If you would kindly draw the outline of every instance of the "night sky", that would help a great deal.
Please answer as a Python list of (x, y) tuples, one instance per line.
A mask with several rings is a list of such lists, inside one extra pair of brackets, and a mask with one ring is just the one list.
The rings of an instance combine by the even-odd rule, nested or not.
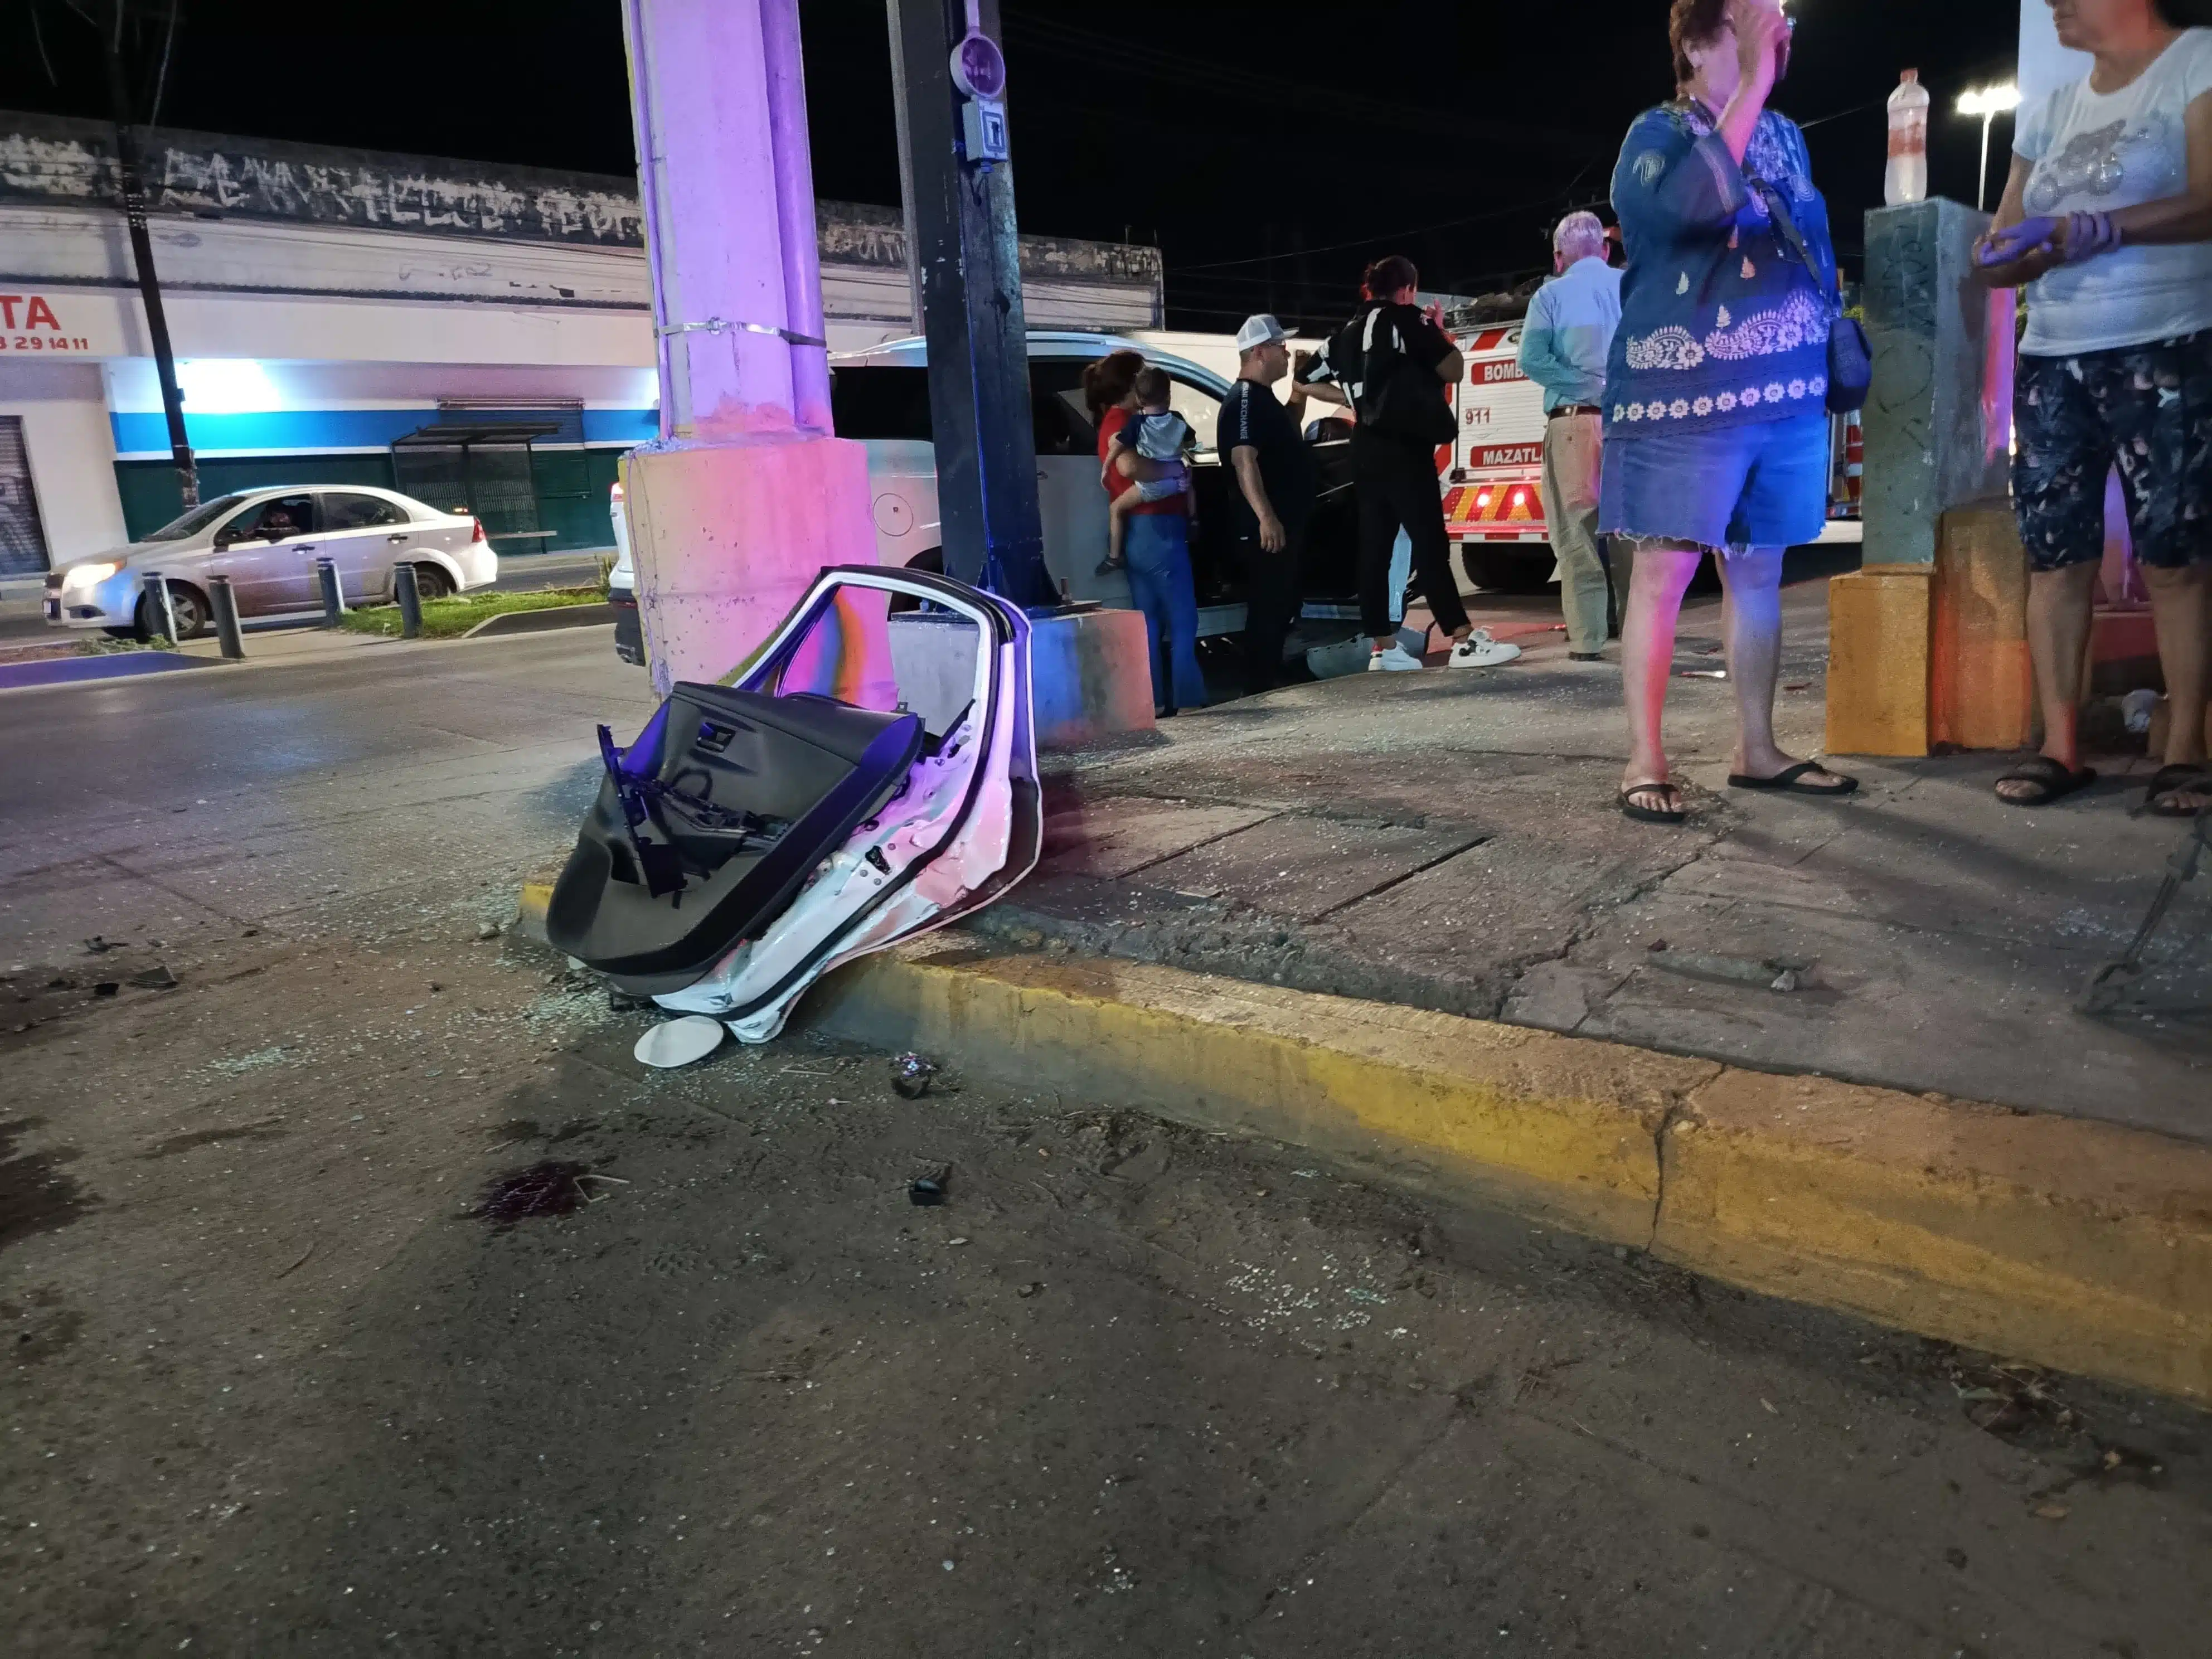
[[(1372, 0), (1327, 11), (1234, 0), (1130, 0), (1085, 8), (1059, 0), (1004, 0), (1017, 189), (1023, 227), (1040, 233), (1154, 242), (1164, 249), (1171, 324), (1223, 331), (1255, 308), (1322, 322), (1346, 311), (1364, 262), (1393, 250), (1415, 258), (1428, 288), (1483, 293), (1545, 268), (1547, 227), (1569, 206), (1601, 206), (1622, 133), (1638, 109), (1671, 93), (1663, 0), (1561, 0), (1514, 5)], [(159, 119), (175, 127), (611, 173), (635, 173), (617, 0), (181, 0)], [(1917, 66), (1936, 95), (1931, 163), (1934, 190), (1972, 200), (1980, 124), (1947, 112), (1959, 90), (2012, 73), (2017, 0), (1792, 0), (1801, 23), (1792, 72), (1776, 103), (1805, 125), (1849, 264), (1863, 209), (1878, 202), (1884, 153), (1882, 102), (1904, 66)], [(803, 0), (817, 193), (829, 198), (896, 204), (899, 181), (882, 0)], [(0, 107), (100, 117), (106, 105), (91, 30), (64, 0), (16, 0), (39, 20), (38, 37), (15, 20), (0, 63)], [(131, 52), (143, 97), (166, 40), (169, 0), (132, 0)], [(1993, 141), (1992, 197), (2010, 133), (2001, 120)]]

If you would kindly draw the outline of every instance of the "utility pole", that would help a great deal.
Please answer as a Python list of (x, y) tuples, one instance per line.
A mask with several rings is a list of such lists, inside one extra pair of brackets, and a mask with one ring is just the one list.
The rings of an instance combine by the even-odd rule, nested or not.
[(1043, 557), (1012, 177), (1009, 160), (998, 0), (887, 0), (911, 272), (917, 272), (927, 354), (944, 553), (947, 574), (1026, 607), (1043, 608), (1058, 602)]
[(137, 135), (131, 121), (129, 95), (121, 47), (125, 0), (112, 0), (112, 28), (104, 32), (111, 114), (116, 133), (119, 189), (150, 337), (183, 505), (187, 509), (199, 505), (198, 475), (185, 425), (182, 395), (176, 379), (174, 356), (155, 266), (147, 220)]

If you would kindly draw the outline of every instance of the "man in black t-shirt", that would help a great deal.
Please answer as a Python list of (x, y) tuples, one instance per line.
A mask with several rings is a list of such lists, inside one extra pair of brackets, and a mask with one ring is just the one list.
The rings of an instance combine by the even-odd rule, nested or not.
[[(1299, 430), (1305, 389), (1293, 390), (1293, 407), (1286, 410), (1270, 388), (1291, 369), (1286, 335), (1273, 315), (1249, 318), (1236, 337), (1240, 356), (1240, 374), (1222, 405), (1217, 431), (1217, 449), (1232, 474), (1229, 515), (1247, 579), (1246, 675), (1249, 691), (1272, 689), (1281, 678), (1284, 643), (1299, 601), (1304, 549), (1317, 495), (1317, 469)], [(1324, 398), (1335, 398), (1334, 389), (1322, 390)]]
[(1418, 275), (1409, 260), (1392, 255), (1368, 267), (1365, 303), (1306, 375), (1329, 378), (1349, 392), (1358, 421), (1350, 442), (1358, 516), (1359, 579), (1363, 629), (1373, 641), (1370, 670), (1417, 671), (1422, 662), (1399, 645), (1392, 620), (1389, 576), (1393, 547), (1401, 526), (1411, 541), (1415, 576), (1435, 623), (1454, 638), (1448, 666), (1487, 666), (1520, 656), (1519, 647), (1496, 644), (1468, 620), (1453, 575), (1435, 458), (1437, 447), (1451, 441), (1455, 423), (1446, 389), (1457, 385), (1465, 368), (1461, 353), (1443, 331), (1436, 307), (1425, 314), (1415, 304)]

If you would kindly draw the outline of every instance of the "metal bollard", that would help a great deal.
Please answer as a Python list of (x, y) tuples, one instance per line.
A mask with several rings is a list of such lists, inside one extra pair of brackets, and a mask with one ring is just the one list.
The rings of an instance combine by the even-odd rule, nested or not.
[(394, 586), (396, 600), (401, 615), (403, 638), (411, 639), (420, 637), (422, 631), (422, 617), (418, 576), (414, 565), (403, 562), (394, 567)]
[(241, 660), (245, 658), (240, 625), (231, 580), (228, 575), (217, 574), (210, 578), (210, 602), (219, 640), (222, 657), (230, 660)]
[(337, 627), (346, 609), (334, 562), (329, 556), (319, 556), (316, 561), (317, 574), (326, 627)]
[(172, 599), (165, 577), (161, 572), (149, 570), (144, 573), (143, 580), (144, 592), (152, 601), (152, 617), (161, 623), (160, 633), (173, 645), (178, 643), (176, 623)]

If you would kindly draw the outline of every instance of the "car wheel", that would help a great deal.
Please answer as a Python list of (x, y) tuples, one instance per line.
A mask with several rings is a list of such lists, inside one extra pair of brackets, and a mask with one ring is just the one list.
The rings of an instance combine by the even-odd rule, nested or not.
[[(939, 576), (945, 574), (943, 551), (940, 548), (929, 550), (907, 561), (904, 569)], [(896, 594), (891, 597), (888, 608), (890, 613), (902, 613), (919, 610), (921, 602), (907, 595)]]
[(1537, 594), (1547, 590), (1555, 557), (1548, 544), (1525, 542), (1492, 543), (1468, 542), (1461, 544), (1461, 560), (1468, 578), (1478, 587), (1510, 594)]
[(451, 576), (442, 567), (428, 563), (418, 563), (414, 568), (416, 573), (417, 590), (420, 599), (426, 601), (447, 598), (454, 592), (455, 586)]
[[(195, 589), (181, 582), (169, 583), (170, 611), (174, 615), (178, 642), (198, 637), (208, 629), (210, 616), (208, 601)], [(143, 642), (167, 635), (167, 623), (160, 615), (150, 595), (142, 595), (136, 611), (137, 625), (131, 632)]]

